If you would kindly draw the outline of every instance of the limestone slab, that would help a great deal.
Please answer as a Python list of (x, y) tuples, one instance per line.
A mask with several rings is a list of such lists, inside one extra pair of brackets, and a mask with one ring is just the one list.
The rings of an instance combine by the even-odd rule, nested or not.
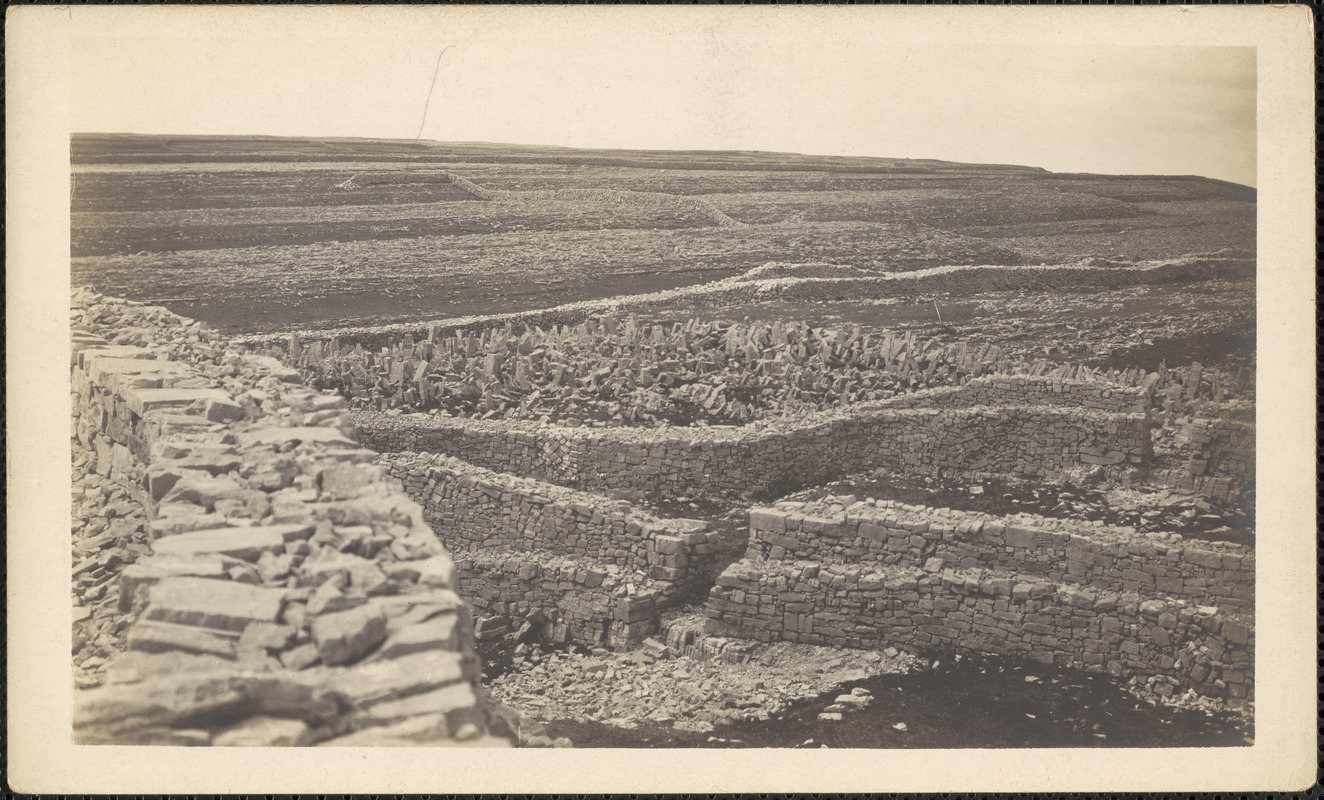
[(125, 567), (120, 574), (119, 610), (125, 614), (132, 609), (133, 601), (140, 589), (154, 584), (160, 580), (172, 577), (195, 577), (213, 579), (225, 579), (227, 566), (221, 558), (202, 556), (183, 556), (157, 554), (137, 561)]
[(336, 429), (327, 427), (298, 427), (280, 428), (272, 427), (242, 433), (237, 436), (241, 446), (246, 447), (257, 445), (283, 445), (295, 442), (355, 446), (354, 442)]
[(181, 406), (187, 406), (198, 400), (217, 400), (230, 401), (229, 395), (222, 390), (211, 388), (137, 388), (124, 390), (123, 396), (130, 410), (141, 417), (148, 411)]
[(188, 365), (178, 362), (153, 359), (102, 357), (94, 357), (90, 358), (87, 370), (92, 381), (99, 386), (107, 386), (111, 376), (122, 375), (154, 374), (159, 376), (189, 374), (193, 371)]
[(237, 635), (230, 631), (220, 631), (208, 628), (149, 621), (143, 620), (132, 627), (127, 638), (129, 649), (149, 653), (159, 653), (175, 651), (200, 655), (213, 655), (232, 659), (236, 652)]
[(291, 528), (296, 529), (307, 526), (267, 526), (263, 527), (231, 527), (177, 534), (156, 540), (153, 546), (156, 554), (180, 556), (213, 555), (226, 555), (254, 562), (265, 552), (278, 552), (282, 550), (286, 541), (285, 534)]
[(318, 616), (312, 623), (311, 633), (322, 661), (328, 665), (344, 664), (363, 656), (385, 639), (387, 634), (387, 619), (381, 609), (374, 606), (367, 606)]
[(376, 703), (394, 700), (445, 686), (471, 677), (465, 668), (464, 657), (460, 653), (434, 650), (385, 661), (374, 661), (342, 670), (328, 680), (327, 689), (339, 694), (360, 709)]
[(298, 746), (310, 743), (310, 726), (301, 720), (259, 715), (247, 719), (216, 734), (210, 742), (216, 746), (255, 746), (260, 747), (283, 746)]
[(151, 620), (240, 632), (251, 622), (277, 622), (286, 593), (282, 590), (262, 588), (239, 582), (186, 577), (163, 579), (151, 587), (145, 617)]

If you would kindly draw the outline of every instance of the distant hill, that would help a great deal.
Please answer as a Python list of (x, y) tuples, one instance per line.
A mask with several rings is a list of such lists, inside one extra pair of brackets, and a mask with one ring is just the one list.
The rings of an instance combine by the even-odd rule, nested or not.
[(447, 143), (424, 140), (278, 137), (270, 136), (190, 136), (96, 133), (74, 133), (71, 138), (71, 162), (75, 164), (118, 163), (161, 163), (299, 161), (408, 161), (431, 164), (462, 163), (523, 163), (703, 170), (726, 169), (744, 170), (844, 172), (871, 174), (949, 174), (967, 172), (1047, 173), (1042, 168), (1011, 165), (967, 164), (928, 159), (828, 156), (752, 151), (579, 149), (557, 146), (469, 142)]

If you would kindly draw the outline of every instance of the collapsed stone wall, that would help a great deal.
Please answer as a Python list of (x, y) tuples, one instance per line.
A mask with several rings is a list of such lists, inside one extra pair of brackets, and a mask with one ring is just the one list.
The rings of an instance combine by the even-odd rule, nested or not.
[(1255, 423), (1229, 418), (1196, 418), (1181, 426), (1186, 462), (1182, 468), (1164, 471), (1153, 476), (1155, 482), (1183, 492), (1191, 493), (1222, 502), (1237, 502), (1246, 500), (1255, 490)]
[(424, 520), (421, 507), (391, 485), (374, 461), (378, 456), (349, 437), (343, 400), (298, 386), (298, 374), (273, 359), (232, 353), (204, 328), (160, 308), (104, 298), (82, 289), (75, 294), (72, 371), (73, 436), (95, 455), (95, 469), (128, 488), (146, 508), (152, 552), (122, 569), (117, 603), (129, 622), (127, 651), (111, 659), (105, 685), (76, 693), (73, 734), (79, 743), (202, 745), (508, 743), (489, 732), (468, 608), (453, 590), (455, 566)]
[(796, 419), (767, 420), (739, 428), (576, 428), (528, 423), (505, 423), (432, 417), (355, 413), (354, 420), (361, 440), (382, 452), (411, 451), (442, 452), (497, 472), (512, 472), (587, 491), (635, 490), (667, 496), (751, 496), (831, 480), (843, 475), (878, 468), (910, 473), (991, 474), (1051, 478), (1084, 466), (1121, 467), (1147, 463), (1153, 452), (1146, 414), (1110, 412), (1066, 405), (960, 406), (984, 394), (1019, 398), (1029, 386), (1035, 394), (1081, 402), (1091, 400), (1130, 408), (1140, 390), (1072, 388), (1071, 392), (1049, 392), (1050, 380), (1017, 376), (922, 392), (913, 396), (821, 412)]
[(629, 647), (655, 631), (655, 615), (643, 616), (643, 610), (657, 611), (684, 601), (709, 585), (719, 569), (720, 546), (716, 535), (702, 520), (660, 519), (630, 503), (479, 468), (454, 458), (436, 454), (400, 453), (384, 455), (379, 462), (410, 496), (423, 506), (425, 515), (457, 563), (459, 591), (479, 610), (500, 616), (537, 619), (543, 635), (554, 640)]
[(1254, 555), (1248, 548), (1225, 543), (1188, 542), (1174, 535), (1143, 535), (1124, 528), (1083, 528), (1079, 523), (1024, 516), (1003, 518), (870, 500), (848, 504), (787, 504), (751, 511), (751, 537), (745, 558), (725, 570), (709, 596), (708, 631), (714, 635), (870, 648), (901, 644), (922, 648), (958, 648), (1026, 657), (1058, 666), (1112, 674), (1163, 696), (1190, 688), (1205, 694), (1252, 697)]

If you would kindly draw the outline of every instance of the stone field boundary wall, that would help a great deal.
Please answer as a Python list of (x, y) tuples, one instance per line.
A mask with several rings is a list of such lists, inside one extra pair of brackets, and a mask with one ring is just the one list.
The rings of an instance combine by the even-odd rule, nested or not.
[(786, 503), (784, 508), (752, 508), (746, 558), (922, 566), (931, 558), (941, 559), (946, 566), (1013, 572), (1100, 591), (1118, 590), (1136, 593), (1146, 598), (1168, 597), (1195, 605), (1216, 605), (1226, 610), (1250, 611), (1254, 602), (1255, 559), (1252, 550), (1240, 545), (1192, 540), (1173, 541), (1168, 535), (1148, 535), (1117, 527), (1088, 528), (1062, 520), (1034, 516), (996, 517), (968, 512), (912, 511), (861, 504), (829, 516), (819, 516), (811, 507), (806, 513)]
[(580, 428), (431, 417), (357, 413), (353, 416), (360, 440), (381, 452), (418, 451), (444, 453), (494, 471), (529, 475), (552, 483), (598, 493), (629, 489), (667, 496), (751, 496), (785, 490), (879, 467), (909, 473), (993, 474), (1051, 478), (1080, 467), (1146, 465), (1153, 452), (1145, 413), (1115, 413), (1067, 405), (1014, 405), (958, 407), (982, 397), (1035, 400), (1052, 395), (1059, 403), (1095, 401), (1127, 408), (1138, 399), (1140, 389), (1076, 387), (1053, 393), (1051, 379), (1011, 376), (973, 381), (962, 387), (935, 389), (902, 398), (825, 411), (795, 419), (761, 421), (744, 427), (640, 428)]
[(1254, 556), (1247, 548), (1223, 543), (1183, 542), (1176, 536), (1130, 534), (1124, 529), (1084, 529), (1045, 519), (999, 518), (867, 501), (833, 509), (784, 507), (751, 510), (751, 541), (745, 558), (726, 569), (709, 596), (707, 630), (711, 635), (877, 649), (896, 644), (924, 649), (962, 649), (1024, 657), (1057, 666), (1109, 674), (1162, 697), (1188, 690), (1215, 696), (1253, 698), (1253, 612)]
[(459, 591), (477, 610), (501, 616), (538, 619), (543, 633), (553, 640), (630, 647), (655, 631), (655, 617), (642, 614), (675, 605), (706, 589), (718, 572), (719, 542), (705, 521), (659, 518), (625, 501), (575, 491), (543, 482), (490, 471), (444, 455), (411, 453), (384, 454), (379, 463), (416, 500), (457, 563)]
[(490, 189), (454, 173), (436, 170), (420, 172), (383, 171), (356, 174), (337, 187), (350, 190), (360, 186), (387, 185), (421, 182), (452, 184), (478, 199), (492, 201), (589, 200), (614, 202), (622, 204), (645, 204), (657, 207), (670, 207), (696, 211), (705, 214), (719, 227), (733, 228), (746, 226), (725, 214), (710, 202), (700, 197), (665, 193), (606, 189), (572, 189), (519, 191)]
[[(443, 337), (459, 331), (508, 325), (525, 326), (575, 325), (593, 315), (675, 301), (689, 301), (700, 298), (725, 300), (734, 303), (770, 300), (784, 295), (800, 301), (843, 299), (875, 299), (944, 293), (967, 295), (982, 292), (1088, 287), (1104, 289), (1182, 281), (1253, 278), (1257, 269), (1254, 256), (1237, 253), (1208, 254), (1108, 268), (1074, 265), (1006, 266), (1002, 265), (948, 266), (870, 276), (749, 279), (745, 274), (708, 283), (650, 293), (571, 303), (545, 309), (366, 327), (360, 326), (298, 332), (305, 341), (338, 339), (342, 344), (361, 344), (369, 350), (391, 345), (405, 335), (425, 338), (431, 329)], [(233, 338), (234, 344), (266, 349), (283, 359), (288, 357), (289, 333), (251, 335)]]
[(1142, 387), (1131, 387), (1099, 381), (1059, 379), (1046, 376), (997, 375), (971, 379), (958, 387), (944, 387), (903, 395), (880, 402), (891, 408), (920, 408), (943, 407), (1040, 405), (1072, 407), (1119, 414), (1145, 414), (1150, 405), (1150, 393)]
[(75, 693), (74, 740), (86, 744), (226, 745), (509, 745), (489, 729), (469, 611), (454, 590), (454, 565), (424, 519), (421, 507), (397, 489), (373, 462), (378, 456), (348, 437), (342, 398), (313, 393), (275, 359), (231, 353), (204, 327), (159, 308), (105, 298), (78, 289), (73, 302), (73, 436), (95, 455), (95, 469), (131, 489), (146, 507), (152, 552), (122, 569), (118, 601), (128, 626), (127, 650), (110, 660), (104, 685)]

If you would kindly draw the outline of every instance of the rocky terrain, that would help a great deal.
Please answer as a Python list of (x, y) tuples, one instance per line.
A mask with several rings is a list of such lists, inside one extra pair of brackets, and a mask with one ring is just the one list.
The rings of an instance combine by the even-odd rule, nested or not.
[[(736, 275), (769, 262), (825, 262), (878, 274), (954, 264), (1063, 264), (1089, 259), (1142, 261), (1255, 246), (1254, 190), (1195, 177), (1063, 175), (1022, 167), (915, 160), (826, 158), (788, 154), (585, 151), (511, 146), (227, 137), (125, 137), (78, 135), (73, 139), (73, 282), (132, 299), (160, 302), (230, 333), (311, 329), (543, 308), (565, 302), (676, 288)], [(698, 200), (742, 225), (725, 228), (692, 208)], [(434, 176), (450, 172), (494, 199), (479, 196)], [(351, 182), (356, 175), (383, 173), (395, 179)], [(602, 192), (622, 190), (642, 194), (626, 200)], [(678, 201), (660, 206), (649, 195), (670, 195)]]
[[(261, 678), (209, 661), (250, 704), (200, 693), (202, 707), (130, 736), (169, 743), (419, 744), (456, 741), (566, 747), (835, 747), (1228, 746), (1254, 742), (1253, 585), (1256, 277), (1254, 189), (1193, 177), (1062, 175), (1024, 167), (749, 153), (659, 153), (352, 140), (87, 135), (72, 140), (74, 342), (94, 353), (73, 366), (90, 404), (72, 432), (73, 681), (86, 698), (140, 694), (176, 651), (240, 661)], [(240, 629), (171, 612), (169, 591), (146, 592), (180, 537), (221, 527), (242, 538), (282, 521), (297, 501), (311, 528), (276, 546), (213, 545), (214, 582), (281, 592), (280, 630), (256, 662), (238, 651)], [(426, 615), (395, 599), (453, 584), (477, 613), (460, 638), (410, 640)], [(463, 652), (464, 680), (448, 689), (412, 672), (388, 679), (383, 664), (421, 649)], [(358, 491), (408, 495), (418, 512), (354, 523), (317, 517)], [(212, 493), (192, 494), (191, 446), (143, 444), (174, 425), (256, 465), (199, 462)], [(260, 454), (248, 445), (253, 426), (333, 431), (345, 441)], [(117, 395), (164, 385), (228, 395), (169, 408), (168, 423)], [(317, 620), (367, 611), (372, 631), (318, 636)], [(882, 467), (837, 469), (829, 455), (866, 450), (890, 454)], [(104, 741), (120, 706), (92, 701), (91, 739)], [(340, 485), (318, 459), (343, 459), (372, 477)], [(759, 528), (779, 513), (808, 519), (794, 536)], [(353, 686), (340, 670), (392, 683), (384, 695)], [(436, 543), (458, 554), (434, 575), (407, 565), (442, 558)], [(912, 612), (921, 620), (893, 642), (879, 633)], [(1048, 554), (1068, 540), (1093, 543), (1056, 565)], [(433, 455), (470, 457), (436, 478)], [(481, 689), (468, 651), (471, 633), (483, 663)], [(538, 530), (510, 531), (538, 506)], [(772, 461), (794, 463), (768, 480), (758, 477)], [(310, 686), (323, 705), (295, 709)], [(963, 629), (969, 646), (936, 644)]]

